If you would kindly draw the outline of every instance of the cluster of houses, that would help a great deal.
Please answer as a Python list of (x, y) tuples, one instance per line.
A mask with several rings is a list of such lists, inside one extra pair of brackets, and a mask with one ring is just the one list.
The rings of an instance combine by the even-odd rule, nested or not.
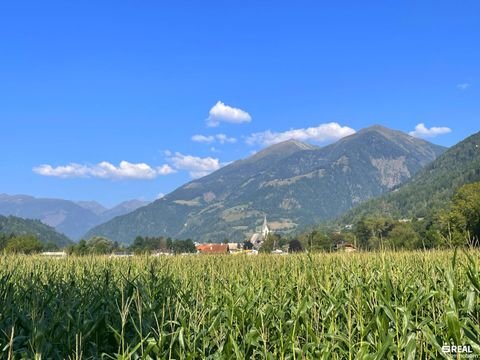
[[(256, 255), (265, 241), (272, 232), (268, 224), (266, 216), (265, 215), (262, 225), (256, 228), (256, 231), (249, 238), (250, 242), (254, 247), (251, 249), (244, 249), (242, 243), (196, 243), (197, 254), (239, 254)], [(336, 250), (346, 252), (355, 252), (356, 248), (350, 243), (344, 242), (336, 245)], [(67, 252), (45, 252), (40, 255), (51, 257), (63, 257), (67, 256)], [(112, 254), (111, 257), (128, 257), (133, 256), (133, 254), (127, 253), (119, 253), (117, 254)], [(174, 255), (171, 253), (160, 252), (152, 254), (153, 256)], [(274, 254), (278, 254), (282, 255), (287, 253), (281, 250), (277, 249), (271, 252)]]
[(253, 249), (245, 250), (243, 249), (243, 245), (240, 243), (214, 244), (200, 244), (196, 245), (198, 253), (203, 254), (237, 254), (244, 253), (254, 255), (258, 253), (258, 251), (271, 232), (271, 229), (269, 228), (266, 215), (262, 224), (260, 227), (257, 227), (255, 233), (252, 234), (249, 240), (252, 245), (253, 245)]
[[(256, 255), (261, 247), (272, 231), (268, 225), (267, 219), (265, 215), (262, 225), (256, 228), (256, 231), (250, 236), (250, 242), (253, 246), (253, 249), (249, 250), (244, 250), (242, 244), (238, 243), (234, 243), (220, 244), (216, 243), (204, 244), (196, 244), (197, 252), (200, 254), (241, 254)], [(340, 252), (354, 252), (358, 250), (351, 243), (343, 242), (336, 245), (336, 250)], [(287, 254), (287, 253), (279, 249), (271, 251), (272, 254)]]

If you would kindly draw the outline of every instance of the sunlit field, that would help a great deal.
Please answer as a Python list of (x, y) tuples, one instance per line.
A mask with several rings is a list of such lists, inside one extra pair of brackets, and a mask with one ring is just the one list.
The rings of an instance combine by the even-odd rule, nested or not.
[(116, 359), (142, 358), (211, 359), (265, 358), (270, 359), (419, 359), (435, 359), (449, 356), (441, 351), (444, 344), (470, 345), (475, 354), (480, 354), (480, 252), (452, 252), (372, 253), (297, 255), (135, 257), (131, 258), (77, 257), (54, 259), (22, 256), (0, 257), (0, 358), (85, 359), (97, 358)]

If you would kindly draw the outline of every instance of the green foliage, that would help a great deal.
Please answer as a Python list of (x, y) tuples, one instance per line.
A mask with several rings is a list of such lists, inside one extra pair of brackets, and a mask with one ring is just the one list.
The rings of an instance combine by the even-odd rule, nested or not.
[(431, 228), (432, 224), (425, 221), (419, 222), (413, 222), (409, 220), (396, 221), (388, 217), (375, 216), (361, 218), (355, 225), (353, 233), (359, 248), (367, 250), (385, 249), (396, 250), (402, 250), (425, 249), (442, 246), (437, 232)]
[(148, 254), (154, 252), (171, 252), (176, 254), (185, 253), (194, 253), (197, 251), (194, 243), (191, 239), (183, 240), (172, 240), (171, 238), (159, 237), (147, 237), (137, 236), (132, 245), (128, 248), (136, 254)]
[(300, 241), (296, 239), (294, 239), (289, 242), (289, 246), (288, 251), (290, 253), (296, 253), (301, 252), (304, 250)]
[(269, 235), (264, 241), (261, 246), (259, 250), (259, 252), (264, 253), (268, 253), (272, 252), (275, 248), (274, 247), (274, 241), (273, 236)]
[(443, 357), (441, 346), (445, 343), (470, 344), (475, 353), (480, 353), (480, 274), (480, 253), (474, 250), (465, 253), (439, 252), (380, 253), (234, 256), (195, 256), (114, 258), (96, 257), (73, 257), (66, 259), (48, 259), (37, 257), (11, 256), (3, 258), (0, 273), (0, 358), (23, 359), (320, 359), (438, 359)]
[(281, 249), (288, 245), (288, 240), (282, 237), (280, 234), (270, 233), (265, 240), (259, 250), (259, 252), (265, 253), (269, 253), (273, 251), (274, 250)]
[(409, 221), (405, 223), (396, 223), (388, 234), (387, 241), (387, 247), (394, 249), (415, 249), (421, 247), (421, 243), (418, 235), (414, 227)]
[(309, 252), (320, 251), (330, 251), (334, 248), (337, 238), (332, 234), (334, 232), (323, 229), (314, 229), (316, 230), (307, 231), (300, 234), (297, 237), (301, 244), (303, 249)]
[(438, 217), (443, 236), (448, 240), (449, 245), (462, 245), (469, 244), (478, 246), (480, 238), (480, 182), (468, 184), (461, 187), (454, 196), (451, 203), (448, 208), (440, 212)]
[(79, 256), (91, 254), (95, 255), (110, 254), (116, 251), (122, 251), (118, 244), (109, 239), (102, 237), (94, 237), (87, 241), (83, 239), (76, 244), (72, 245), (68, 247), (67, 252), (72, 255), (79, 255)]
[(190, 239), (186, 239), (188, 240), (176, 240), (172, 242), (171, 249), (175, 254), (190, 253), (196, 253), (197, 251), (194, 242)]
[(21, 236), (9, 235), (10, 236), (0, 234), (0, 252), (2, 249), (4, 253), (9, 254), (32, 254), (37, 253), (43, 250), (44, 246), (35, 236), (31, 235), (19, 235)]

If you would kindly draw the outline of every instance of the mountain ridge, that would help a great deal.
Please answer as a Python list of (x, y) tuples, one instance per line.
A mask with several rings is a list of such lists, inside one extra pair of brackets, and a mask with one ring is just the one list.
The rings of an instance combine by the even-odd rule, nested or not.
[(447, 150), (408, 181), (392, 191), (376, 199), (372, 199), (353, 209), (339, 219), (342, 223), (356, 221), (365, 215), (374, 215), (378, 213), (387, 214), (396, 218), (407, 217), (413, 217), (418, 218), (432, 215), (434, 211), (446, 206), (458, 188), (465, 184), (473, 182), (480, 181), (480, 132), (476, 132)]
[(53, 228), (39, 221), (40, 220), (24, 219), (13, 216), (4, 216), (0, 215), (0, 233), (8, 235), (13, 234), (18, 236), (23, 235), (33, 235), (38, 238), (38, 240), (44, 244), (52, 243), (60, 247), (67, 246), (73, 242), (63, 234), (59, 233)]

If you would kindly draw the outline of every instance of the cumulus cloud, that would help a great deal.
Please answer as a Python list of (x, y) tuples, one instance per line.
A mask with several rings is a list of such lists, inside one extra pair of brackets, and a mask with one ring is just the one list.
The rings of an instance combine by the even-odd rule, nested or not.
[(157, 174), (162, 175), (168, 175), (176, 172), (177, 171), (170, 166), (171, 165), (165, 164), (157, 168)]
[(424, 123), (420, 123), (418, 124), (417, 124), (414, 131), (409, 132), (409, 135), (419, 138), (430, 138), (449, 133), (453, 130), (447, 127), (435, 127), (427, 128)]
[(132, 163), (125, 161), (121, 161), (119, 165), (117, 166), (105, 161), (94, 165), (84, 165), (75, 163), (54, 167), (48, 164), (44, 164), (33, 168), (33, 171), (39, 175), (64, 178), (76, 178), (80, 177), (91, 178), (114, 179), (153, 179), (160, 175), (167, 175), (176, 171), (171, 166), (166, 164), (156, 168), (152, 168), (150, 165), (143, 163)]
[(208, 136), (202, 135), (195, 135), (191, 137), (192, 141), (202, 143), (210, 144), (214, 142), (217, 142), (221, 144), (230, 143), (230, 144), (238, 142), (237, 141), (237, 139), (233, 137), (230, 137), (224, 134), (218, 134), (214, 135), (210, 135)]
[(316, 127), (293, 129), (283, 132), (273, 132), (269, 130), (252, 134), (246, 139), (246, 143), (250, 145), (258, 144), (263, 145), (270, 145), (292, 139), (302, 141), (311, 141), (321, 143), (334, 141), (346, 136), (354, 134), (355, 130), (349, 127), (341, 125), (335, 122), (321, 124)]
[(181, 170), (187, 170), (192, 178), (197, 178), (205, 176), (218, 169), (222, 166), (219, 159), (210, 157), (203, 158), (190, 155), (186, 155), (176, 152), (175, 154), (171, 154), (169, 158), (170, 161), (176, 169)]
[(470, 86), (470, 84), (468, 83), (460, 83), (462, 84), (458, 84), (457, 87), (459, 89), (463, 91), (463, 90), (467, 90)]
[(219, 101), (209, 110), (209, 116), (206, 121), (208, 127), (215, 127), (219, 126), (221, 122), (233, 123), (237, 124), (250, 122), (252, 119), (249, 113), (241, 109), (232, 107), (227, 105), (220, 101)]

